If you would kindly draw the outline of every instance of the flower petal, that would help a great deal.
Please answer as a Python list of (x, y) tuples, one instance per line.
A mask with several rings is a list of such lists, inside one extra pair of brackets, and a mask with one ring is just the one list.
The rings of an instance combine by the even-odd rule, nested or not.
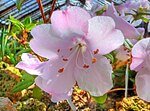
[(143, 39), (136, 43), (132, 49), (132, 62), (130, 66), (131, 70), (136, 70), (137, 71), (141, 69), (139, 68), (142, 68), (144, 64), (147, 54), (147, 51), (150, 50), (150, 38), (145, 38), (147, 39)]
[(39, 25), (32, 29), (31, 33), (33, 37), (33, 38), (30, 42), (30, 46), (35, 53), (39, 55), (47, 58), (51, 58), (57, 56), (57, 50), (63, 47), (64, 48), (66, 48), (70, 46), (71, 44), (69, 40), (68, 41), (64, 39), (60, 38), (56, 36), (54, 36), (54, 34), (51, 28), (51, 25), (49, 24), (41, 24), (43, 25)]
[(56, 11), (53, 13), (51, 18), (52, 26), (55, 32), (56, 30), (58, 34), (60, 37), (69, 36), (70, 34), (71, 33), (75, 33), (80, 35), (84, 35), (82, 34), (87, 33), (88, 19), (90, 19), (91, 18), (88, 12), (87, 13), (84, 9), (77, 7), (73, 6), (75, 7), (70, 7), (66, 10), (62, 11)]
[(75, 71), (75, 75), (74, 73), (77, 82), (80, 88), (87, 91), (93, 96), (101, 96), (111, 89), (113, 85), (112, 80), (111, 73), (112, 75), (112, 69), (111, 65), (107, 59), (104, 57), (101, 56), (97, 57), (97, 59), (98, 61), (91, 66), (86, 70), (80, 69), (76, 67)]
[(36, 75), (40, 75), (44, 67), (45, 63), (41, 62), (36, 58), (32, 55), (27, 53), (23, 53), (21, 59), (22, 57), (22, 61), (21, 61), (14, 67), (20, 68), (18, 69), (22, 69), (31, 74)]
[(65, 100), (71, 97), (72, 93), (72, 88), (69, 92), (63, 93), (57, 93), (49, 92), (49, 85), (47, 83), (48, 81), (38, 76), (35, 80), (36, 85), (46, 92), (50, 94), (51, 94), (52, 97), (51, 98), (52, 102), (58, 102), (62, 100)]
[(116, 28), (120, 30), (121, 30), (125, 37), (125, 38), (132, 39), (138, 39), (140, 36), (140, 34), (136, 28), (133, 27), (135, 26), (133, 26), (122, 18), (122, 17), (118, 15), (116, 9), (115, 9), (113, 4), (111, 5), (109, 5), (107, 10), (103, 15), (112, 17), (114, 20), (116, 24)]
[(98, 49), (100, 50), (99, 53), (103, 55), (106, 54), (107, 54), (114, 50), (123, 44), (124, 40), (124, 37), (120, 30), (115, 29), (115, 24), (112, 18), (104, 16), (100, 16), (98, 17), (93, 17), (93, 18), (89, 20), (89, 28), (87, 37), (90, 47), (94, 50)]
[[(45, 66), (41, 75), (39, 75), (43, 80), (43, 84), (44, 84), (46, 85), (42, 86), (46, 88), (42, 90), (46, 90), (44, 91), (51, 93), (52, 95), (55, 94), (65, 94), (69, 92), (72, 87), (73, 87), (76, 82), (73, 75), (74, 68), (74, 64), (75, 63), (71, 62), (67, 64), (67, 62), (70, 62), (68, 61), (62, 61), (62, 58), (57, 57), (57, 58), (50, 59)], [(38, 86), (40, 87), (40, 83)]]
[(136, 87), (137, 95), (142, 99), (148, 102), (150, 102), (150, 89), (149, 85), (150, 75), (150, 70), (144, 68), (138, 72), (136, 76), (136, 82), (135, 80), (136, 84)]

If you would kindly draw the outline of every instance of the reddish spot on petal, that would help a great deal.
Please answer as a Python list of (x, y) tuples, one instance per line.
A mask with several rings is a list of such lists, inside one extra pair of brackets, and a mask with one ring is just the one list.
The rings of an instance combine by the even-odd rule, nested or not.
[(62, 12), (65, 16), (67, 14), (67, 10), (62, 10)]
[(67, 58), (63, 58), (63, 61), (68, 61), (68, 59)]
[(61, 68), (57, 71), (60, 73), (64, 72), (64, 68)]
[(57, 51), (59, 54), (60, 50), (60, 49), (58, 49)]
[(95, 58), (92, 59), (92, 64), (96, 63), (97, 59)]
[(94, 54), (97, 54), (99, 51), (99, 49), (96, 49), (94, 52)]
[(70, 48), (70, 51), (72, 51), (72, 48)]
[(89, 68), (89, 65), (85, 64), (84, 63), (83, 68)]

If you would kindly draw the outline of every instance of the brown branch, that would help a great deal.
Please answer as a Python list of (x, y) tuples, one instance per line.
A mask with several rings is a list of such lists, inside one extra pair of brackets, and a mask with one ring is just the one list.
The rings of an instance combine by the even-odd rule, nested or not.
[(51, 17), (53, 12), (55, 8), (56, 0), (52, 0), (52, 8), (51, 8), (49, 16), (47, 20), (46, 21), (46, 22), (50, 22), (51, 21)]
[(42, 1), (41, 0), (37, 0), (37, 2), (39, 6), (39, 8), (41, 12), (44, 23), (46, 23), (47, 22), (43, 9)]
[[(124, 92), (125, 88), (115, 88), (117, 89), (113, 89), (107, 92), (106, 94), (114, 92), (123, 90)], [(128, 88), (128, 90), (136, 90), (133, 88)]]

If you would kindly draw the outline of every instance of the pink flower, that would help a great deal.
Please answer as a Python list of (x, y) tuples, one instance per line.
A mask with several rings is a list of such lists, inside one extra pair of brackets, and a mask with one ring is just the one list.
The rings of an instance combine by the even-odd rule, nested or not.
[(147, 39), (143, 39), (139, 41), (139, 42), (135, 44), (132, 50), (132, 62), (129, 69), (134, 70), (138, 72), (135, 79), (136, 80), (135, 82), (136, 86), (136, 90), (139, 97), (149, 102), (150, 102), (150, 89), (149, 85), (150, 75), (150, 66), (149, 68), (150, 64), (150, 38), (145, 38)]
[(143, 7), (149, 9), (150, 8), (149, 1), (147, 0), (127, 0), (126, 2), (122, 4), (117, 6), (118, 11), (120, 12), (122, 16), (125, 16), (125, 13), (134, 13), (133, 10), (137, 10), (141, 7)]
[[(147, 0), (129, 0), (124, 3), (120, 5), (116, 6), (116, 7), (118, 11), (125, 20), (128, 21), (132, 22), (132, 25), (137, 26), (139, 26), (141, 24), (142, 20), (141, 19), (134, 21), (133, 22), (134, 19), (132, 15), (126, 15), (126, 13), (129, 13), (135, 15), (136, 13), (132, 10), (134, 10), (138, 11), (140, 7), (142, 7), (148, 10), (150, 9), (149, 1)], [(145, 16), (147, 19), (148, 17), (147, 15), (147, 17)]]
[(109, 16), (113, 18), (116, 24), (116, 28), (121, 30), (125, 37), (125, 38), (132, 39), (138, 39), (143, 32), (145, 30), (141, 28), (140, 29), (136, 29), (133, 25), (126, 21), (120, 16), (119, 15), (116, 10), (113, 3), (110, 5), (108, 5), (108, 9), (106, 10), (107, 11), (102, 14), (105, 16)]
[[(77, 7), (70, 7), (66, 10), (60, 11), (55, 11), (52, 16), (51, 21), (52, 24), (44, 24), (36, 26), (31, 32), (33, 38), (30, 43), (30, 46), (35, 53), (39, 55), (49, 59), (49, 60), (41, 64), (37, 62), (37, 66), (41, 66), (39, 70), (36, 66), (36, 68), (32, 68), (41, 72), (36, 74), (39, 76), (36, 78), (35, 83), (42, 89), (52, 95), (52, 101), (56, 102), (62, 100), (66, 99), (70, 97), (72, 91), (72, 87), (77, 83), (82, 90), (88, 91), (91, 95), (96, 96), (101, 96), (105, 93), (112, 88), (112, 77), (111, 79), (112, 69), (111, 65), (108, 59), (102, 56), (109, 53), (117, 48), (123, 44), (124, 39), (123, 35), (119, 29), (115, 29), (115, 24), (112, 18), (109, 17), (99, 16), (91, 18), (91, 16), (86, 11), (81, 8)], [(27, 71), (26, 63), (20, 67), (20, 63), (16, 66)], [(24, 60), (20, 62), (24, 64)]]

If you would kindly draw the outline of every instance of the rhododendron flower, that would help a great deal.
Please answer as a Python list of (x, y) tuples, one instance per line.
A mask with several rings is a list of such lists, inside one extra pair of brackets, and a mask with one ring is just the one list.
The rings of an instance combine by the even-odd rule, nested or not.
[(132, 62), (129, 69), (134, 70), (138, 72), (135, 79), (136, 86), (136, 90), (139, 97), (149, 102), (150, 102), (150, 88), (149, 84), (150, 76), (150, 66), (149, 68), (150, 64), (150, 38), (145, 38), (147, 39), (143, 39), (139, 41), (139, 42), (135, 44), (132, 50)]
[(116, 6), (117, 9), (123, 18), (127, 21), (133, 22), (132, 23), (132, 25), (137, 26), (141, 24), (142, 20), (141, 19), (134, 21), (132, 20), (134, 20), (133, 16), (128, 14), (127, 16), (126, 13), (129, 13), (135, 15), (133, 14), (137, 14), (132, 10), (134, 10), (138, 11), (140, 7), (144, 8), (148, 10), (150, 9), (150, 5), (148, 4), (150, 4), (148, 0), (129, 0), (124, 3), (120, 5)]
[(134, 15), (134, 11), (132, 10), (137, 10), (141, 7), (149, 9), (150, 8), (149, 1), (147, 0), (127, 0), (126, 2), (122, 4), (117, 6), (118, 11), (120, 12), (121, 16), (125, 16), (125, 13), (133, 13)]
[[(112, 80), (111, 76), (112, 70), (111, 64), (110, 64), (108, 59), (102, 56), (109, 53), (117, 48), (123, 44), (124, 39), (123, 35), (120, 30), (115, 28), (115, 23), (112, 18), (104, 16), (97, 16), (92, 18), (86, 11), (81, 8), (77, 7), (70, 7), (66, 10), (60, 11), (54, 11), (51, 20), (51, 24), (45, 24), (39, 25), (32, 29), (31, 34), (33, 35), (33, 39), (30, 42), (30, 46), (35, 53), (39, 55), (48, 59), (49, 60), (43, 63), (39, 62), (33, 57), (32, 59), (36, 61), (33, 62), (34, 67), (26, 67), (32, 65), (32, 63), (27, 63), (24, 57), (21, 62), (16, 66), (27, 71), (32, 75), (32, 71), (30, 72), (31, 68), (33, 70), (37, 70), (38, 77), (36, 78), (35, 83), (42, 89), (52, 95), (52, 101), (56, 102), (62, 100), (66, 99), (70, 96), (72, 91), (72, 87), (77, 83), (82, 90), (88, 91), (91, 95), (96, 96), (101, 96), (105, 93), (112, 88)], [(35, 71), (34, 74), (37, 72)]]
[(105, 16), (109, 16), (113, 18), (116, 24), (116, 28), (121, 30), (123, 33), (125, 37), (125, 38), (132, 39), (138, 39), (140, 36), (144, 31), (144, 29), (143, 28), (137, 29), (131, 24), (126, 21), (120, 16), (119, 15), (116, 10), (113, 3), (110, 5), (108, 5), (108, 9), (106, 10), (107, 11), (102, 14)]

